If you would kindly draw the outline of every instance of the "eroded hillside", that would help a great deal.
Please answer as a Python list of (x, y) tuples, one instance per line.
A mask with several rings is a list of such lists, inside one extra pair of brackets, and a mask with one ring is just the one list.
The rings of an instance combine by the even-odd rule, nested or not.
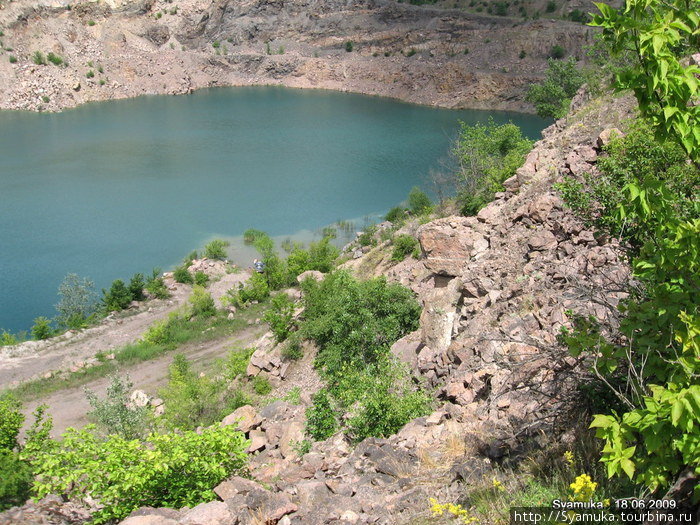
[(53, 111), (91, 101), (160, 93), (181, 94), (203, 87), (276, 84), (304, 88), (323, 88), (394, 97), (417, 103), (459, 108), (531, 110), (523, 95), (530, 84), (541, 76), (554, 46), (560, 46), (566, 54), (584, 58), (583, 46), (592, 42), (592, 29), (577, 23), (559, 19), (532, 19), (519, 16), (496, 16), (465, 10), (410, 5), (387, 0), (308, 0), (276, 1), (138, 0), (87, 2), (21, 0), (0, 3), (0, 42), (0, 108)]

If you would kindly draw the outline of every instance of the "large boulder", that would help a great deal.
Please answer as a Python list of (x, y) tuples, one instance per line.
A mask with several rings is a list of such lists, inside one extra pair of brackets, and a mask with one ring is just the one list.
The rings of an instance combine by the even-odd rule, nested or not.
[(483, 255), (489, 247), (489, 242), (487, 238), (472, 227), (477, 223), (476, 219), (454, 216), (433, 221), (420, 227), (417, 234), (422, 250), (425, 255), (425, 266), (434, 273), (442, 275), (453, 276), (460, 275), (470, 261)]

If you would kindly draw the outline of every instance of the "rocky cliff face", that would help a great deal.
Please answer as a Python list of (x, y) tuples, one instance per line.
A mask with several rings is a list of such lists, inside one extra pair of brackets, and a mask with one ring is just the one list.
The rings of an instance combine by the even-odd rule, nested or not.
[[(592, 30), (580, 24), (558, 20), (526, 20), (401, 4), (388, 0), (219, 0), (212, 2), (205, 0), (130, 0), (70, 3), (66, 0), (22, 0), (5, 4), (0, 1), (0, 25), (4, 50), (0, 50), (0, 109), (57, 110), (89, 101), (162, 93), (187, 93), (200, 87), (274, 84), (307, 88), (323, 88), (386, 96), (419, 103), (458, 108), (532, 110), (523, 99), (527, 87), (541, 76), (553, 45), (562, 45), (570, 55), (584, 57), (582, 46), (591, 42)], [(35, 64), (34, 52), (53, 53), (62, 59), (60, 66)], [(345, 50), (348, 42), (352, 42), (352, 51)]]

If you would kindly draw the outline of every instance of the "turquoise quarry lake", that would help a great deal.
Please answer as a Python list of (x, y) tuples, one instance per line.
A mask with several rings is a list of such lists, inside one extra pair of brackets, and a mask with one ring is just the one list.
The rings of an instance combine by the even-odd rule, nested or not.
[[(404, 199), (413, 185), (427, 186), (428, 172), (441, 167), (461, 121), (472, 123), (492, 117), (498, 124), (510, 120), (522, 127), (527, 135), (536, 139), (547, 122), (536, 117), (506, 112), (456, 111), (418, 106), (381, 98), (322, 91), (308, 91), (271, 87), (206, 89), (187, 96), (157, 96), (90, 104), (58, 114), (0, 112), (0, 328), (15, 331), (28, 329), (37, 315), (55, 316), (56, 289), (68, 272), (90, 277), (100, 289), (113, 281), (157, 266), (167, 269), (178, 263), (185, 254), (215, 237), (235, 238), (250, 226), (280, 237), (310, 238), (317, 229), (341, 219), (354, 219), (381, 214)], [(234, 245), (233, 258), (245, 256)]]

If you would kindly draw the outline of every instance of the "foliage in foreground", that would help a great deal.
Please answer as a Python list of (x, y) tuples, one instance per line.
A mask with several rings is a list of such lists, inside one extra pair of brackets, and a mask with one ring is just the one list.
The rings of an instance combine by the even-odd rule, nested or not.
[[(626, 412), (596, 415), (591, 426), (604, 441), (602, 459), (610, 476), (625, 475), (655, 494), (665, 490), (684, 472), (700, 479), (700, 373), (700, 213), (696, 202), (700, 149), (700, 107), (692, 104), (699, 96), (696, 66), (685, 65), (689, 50), (696, 49), (700, 20), (696, 2), (648, 0), (629, 0), (621, 13), (606, 4), (598, 4), (601, 13), (592, 24), (603, 27), (603, 35), (614, 53), (633, 53), (638, 59), (615, 77), (615, 88), (634, 90), (642, 115), (651, 121), (659, 143), (644, 147), (621, 149), (619, 167), (634, 166), (629, 178), (621, 188), (612, 188), (613, 195), (620, 190), (624, 197), (612, 202), (602, 199), (595, 203), (604, 210), (599, 216), (611, 216), (613, 223), (629, 221), (632, 227), (618, 232), (629, 249), (634, 277), (639, 284), (620, 308), (622, 318), (617, 339), (603, 336), (595, 319), (578, 319), (574, 331), (563, 335), (573, 354), (594, 348), (594, 372), (611, 386), (610, 378), (617, 378), (622, 387), (613, 389), (625, 406)], [(669, 140), (686, 150), (687, 159), (677, 159), (678, 168), (659, 172), (644, 162), (664, 147)], [(696, 503), (700, 498), (700, 484), (696, 483), (694, 497)], [(694, 163), (687, 170), (681, 164)]]
[(51, 494), (58, 494), (71, 499), (80, 500), (88, 495), (104, 506), (93, 515), (94, 524), (122, 519), (135, 509), (144, 506), (179, 508), (196, 505), (217, 498), (212, 489), (232, 473), (241, 472), (246, 463), (245, 449), (248, 444), (243, 435), (232, 426), (216, 426), (203, 429), (200, 434), (193, 431), (150, 435), (144, 441), (132, 440), (116, 435), (101, 439), (92, 425), (80, 430), (68, 429), (60, 442), (48, 442), (31, 462), (36, 476), (34, 491), (39, 498)]
[(460, 133), (452, 152), (459, 166), (457, 177), (458, 202), (464, 215), (474, 215), (484, 206), (493, 200), (495, 193), (504, 189), (502, 183), (514, 174), (523, 162), (532, 145), (531, 141), (523, 137), (520, 129), (511, 123), (498, 126), (491, 120), (486, 124), (469, 125), (462, 123)]

